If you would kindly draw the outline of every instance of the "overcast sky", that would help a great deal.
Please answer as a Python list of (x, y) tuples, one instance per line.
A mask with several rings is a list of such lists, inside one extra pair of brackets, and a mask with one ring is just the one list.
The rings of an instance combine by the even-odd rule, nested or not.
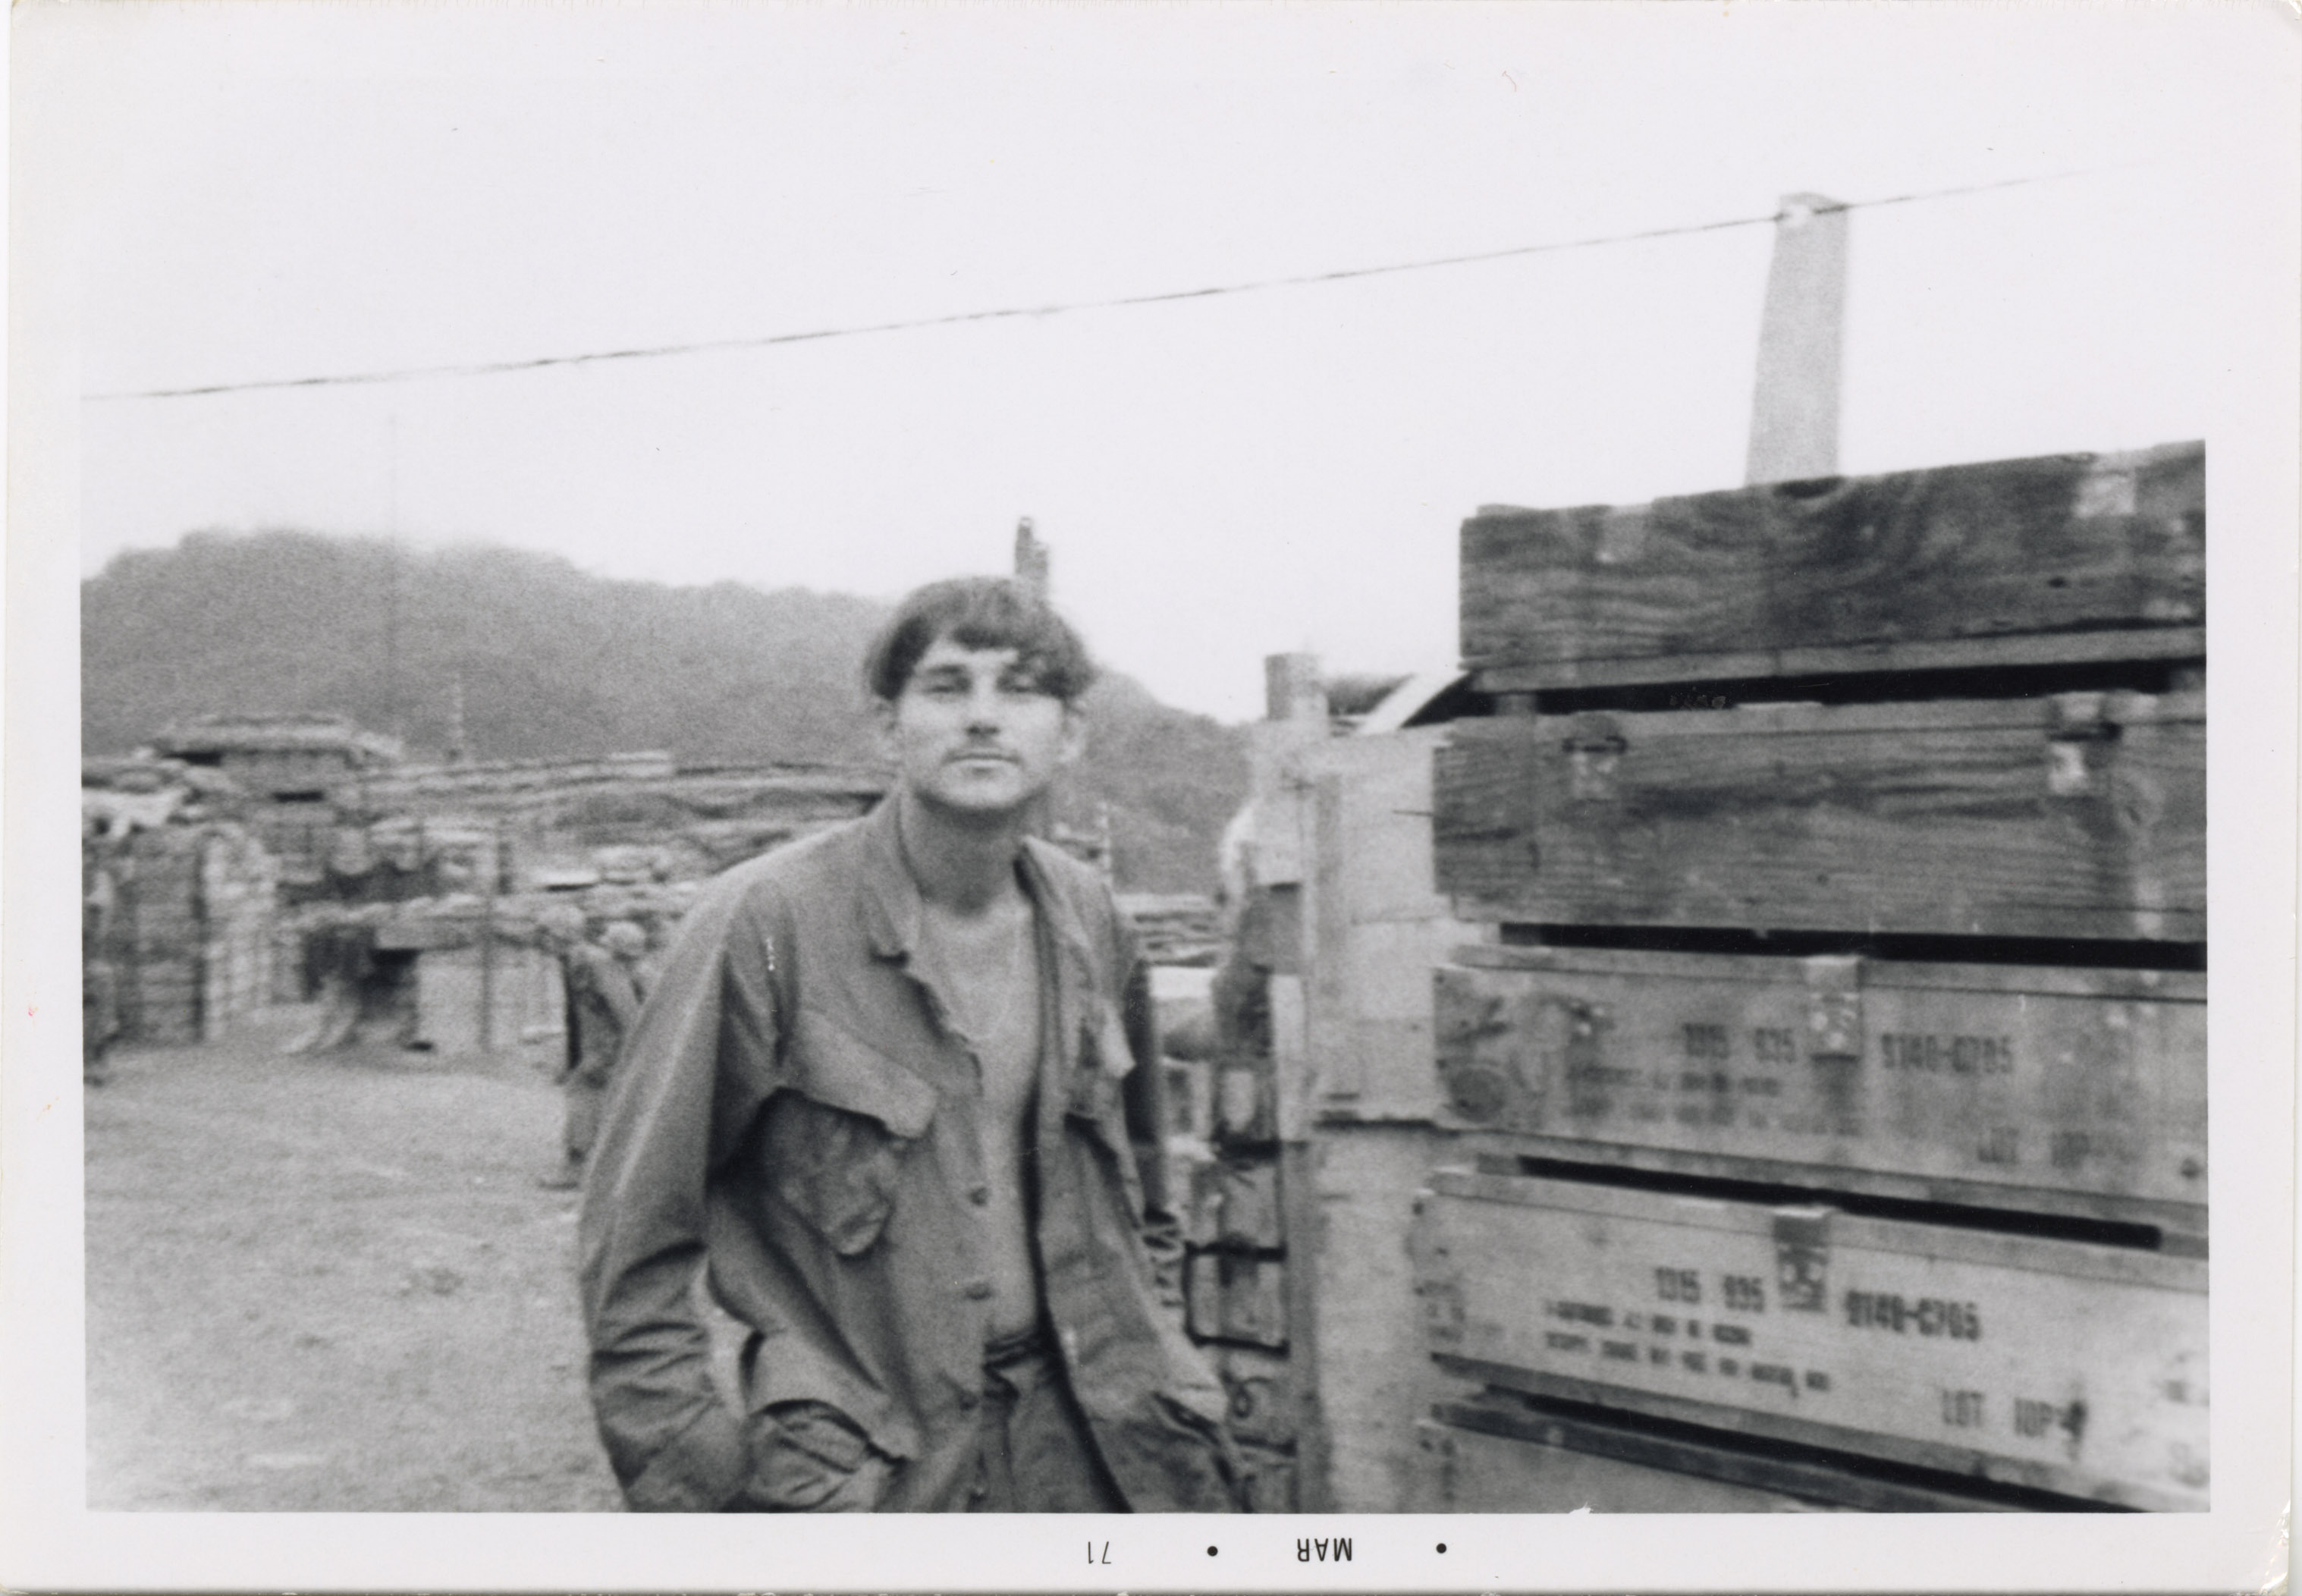
[[(2247, 264), (2291, 232), (2294, 129), (2268, 88), (2292, 76), (2275, 9), (1677, 6), (415, 11), (386, 6), (79, 8), (42, 69), (71, 76), (84, 170), (80, 366), (87, 394), (582, 353), (1157, 292), (1766, 214), (1798, 189), (1855, 201), (2071, 171), (2063, 180), (1854, 214), (1842, 466), (1860, 472), (2206, 437), (2226, 411)], [(1457, 529), (1479, 504), (1626, 502), (1739, 483), (1770, 229), (1758, 226), (1302, 288), (523, 374), (82, 404), (82, 569), (202, 527), (295, 526), (555, 550), (593, 572), (685, 584), (727, 578), (890, 596), (934, 575), (1005, 567), (1016, 517), (1029, 514), (1054, 550), (1056, 592), (1106, 659), (1173, 702), (1236, 719), (1259, 713), (1263, 655), (1308, 647), (1338, 669), (1441, 667), (1454, 659)]]

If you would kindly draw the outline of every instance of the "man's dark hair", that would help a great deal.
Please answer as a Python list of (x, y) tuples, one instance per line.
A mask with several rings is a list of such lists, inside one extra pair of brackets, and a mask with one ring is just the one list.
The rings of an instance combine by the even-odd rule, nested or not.
[(946, 579), (920, 588), (905, 598), (872, 643), (863, 668), (867, 688), (876, 698), (891, 701), (901, 695), (920, 658), (941, 637), (970, 650), (1013, 649), (1045, 692), (1066, 703), (1075, 702), (1091, 685), (1096, 672), (1081, 639), (1036, 589), (1012, 578), (979, 576)]

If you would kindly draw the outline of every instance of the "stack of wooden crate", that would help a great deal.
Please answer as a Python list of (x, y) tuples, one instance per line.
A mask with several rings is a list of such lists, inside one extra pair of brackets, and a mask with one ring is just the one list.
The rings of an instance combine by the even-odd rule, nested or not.
[(112, 858), (120, 895), (101, 953), (119, 970), (122, 1032), (131, 1041), (182, 1046), (221, 1038), (272, 1001), (276, 864), (255, 836), (234, 821), (172, 822), (137, 828)]
[(1471, 1510), (2200, 1508), (2207, 1506), (2204, 448), (2176, 446), (1748, 488), (1624, 508), (1483, 511), (1463, 529), (1463, 653), (1500, 713), (1457, 723), (1435, 768), (1435, 874), (1461, 916), (1491, 930), (1435, 976), (1437, 1065), (1466, 1157), (1432, 1177), (1414, 1238), (1429, 1348), (1442, 1366), (1485, 1387), (1424, 1425), (1431, 1505)]

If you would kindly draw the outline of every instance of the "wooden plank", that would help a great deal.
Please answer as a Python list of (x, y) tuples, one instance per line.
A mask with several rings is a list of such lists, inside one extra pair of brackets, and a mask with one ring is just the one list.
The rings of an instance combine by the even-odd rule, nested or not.
[(1436, 890), (1432, 877), (1429, 845), (1432, 752), (1446, 740), (1447, 727), (1436, 725), (1383, 734), (1335, 737), (1302, 755), (1306, 775), (1340, 777), (1341, 784), (1341, 840), (1348, 914), (1352, 923), (1444, 918), (1449, 903)]
[(1588, 1167), (1596, 1180), (1609, 1171), (1626, 1172), (1621, 1184), (1641, 1184), (1642, 1177), (1663, 1176), (1692, 1180), (1751, 1183), (1812, 1193), (1814, 1201), (1826, 1203), (1845, 1196), (2009, 1212), (2037, 1217), (2092, 1221), (2151, 1228), (2158, 1232), (2157, 1250), (2169, 1256), (2207, 1257), (2207, 1205), (1907, 1174), (1884, 1171), (1514, 1132), (1466, 1132), (1458, 1140), (1454, 1157), (1470, 1160), (1484, 1172), (1532, 1173), (1526, 1160)]
[(1357, 1050), (1351, 1046), (1349, 955), (1354, 928), (1346, 886), (1351, 855), (1344, 828), (1344, 778), (1334, 771), (1317, 775), (1306, 797), (1312, 853), (1306, 870), (1303, 958), (1305, 1048), (1316, 1065), (1306, 1085), (1306, 1098), (1357, 1096), (1365, 1085)]
[(1496, 666), (1473, 673), (1475, 691), (1494, 695), (1590, 688), (1751, 681), (1759, 679), (2160, 660), (2197, 660), (2206, 656), (2204, 627), (2161, 628), (1961, 639), (1945, 642), (1880, 643), (1725, 652), (1692, 652), (1640, 658)]
[(1439, 1480), (1441, 1501), (1423, 1510), (1497, 1512), (2005, 1512), (2018, 1509), (1954, 1487), (1873, 1477), (1853, 1467), (1760, 1449), (1732, 1433), (1716, 1432), (1705, 1437), (1668, 1436), (1602, 1420), (1541, 1412), (1499, 1393), (1480, 1399), (1441, 1404), (1418, 1429)]
[(1315, 785), (1316, 858), (1307, 865), (1306, 920), (1317, 933), (1306, 958), (1309, 1047), (1318, 1063), (1314, 1113), (1322, 1120), (1427, 1118), (1436, 1097), (1431, 1065), (1429, 970), (1473, 928), (1453, 919), (1432, 877), (1431, 809), (1432, 753), (1445, 738), (1444, 727), (1332, 738), (1303, 752), (1302, 769)]
[(2143, 1508), (2202, 1510), (2206, 1507), (2208, 1441), (2206, 1270), (2203, 1263), (2082, 1243), (1859, 1218), (1820, 1208), (1777, 1209), (1547, 1180), (1439, 1172), (1422, 1208), (1416, 1247), (1430, 1347), (1445, 1368), (1496, 1384)]
[(1291, 1356), (1315, 1353), (1316, 1381), (1306, 1409), (1315, 1415), (1323, 1463), (1313, 1477), (1329, 1493), (1328, 1510), (1358, 1513), (1409, 1511), (1405, 1497), (1415, 1478), (1415, 1424), (1435, 1402), (1468, 1394), (1462, 1383), (1445, 1375), (1427, 1357), (1407, 1241), (1415, 1201), (1434, 1164), (1452, 1156), (1458, 1138), (1424, 1122), (1327, 1128), (1308, 1150), (1314, 1168), (1287, 1188), (1290, 1208), (1307, 1210), (1307, 1221), (1290, 1216), (1289, 1263), (1296, 1278), (1306, 1280), (1315, 1309), (1309, 1331), (1298, 1330)]
[(1310, 1109), (1316, 1089), (1315, 1074), (1324, 1061), (1311, 1051), (1307, 1018), (1308, 984), (1303, 976), (1273, 972), (1265, 984), (1271, 1026), (1271, 1071), (1277, 1135), (1281, 1140), (1298, 1141), (1306, 1137)]
[(1462, 527), (1460, 640), (1466, 668), (1509, 672), (1514, 688), (1587, 685), (1640, 679), (1617, 674), (1624, 662), (1694, 657), (1761, 662), (1718, 671), (1732, 677), (1776, 674), (1762, 661), (1782, 651), (2030, 636), (2057, 660), (2053, 638), (2198, 626), (2204, 622), (2204, 445), (2186, 442), (2122, 454), (2057, 456), (1711, 492), (1630, 507), (1483, 510)]
[[(2208, 990), (2205, 974), (2188, 970), (1895, 960), (1876, 962), (1866, 968), (1890, 972), (1891, 984), (1903, 990), (2121, 998), (2142, 1002), (2204, 1003)], [(1676, 979), (1711, 979), (1770, 983), (1781, 978), (1779, 956), (1476, 943), (1456, 945), (1443, 962), (1472, 969), (1547, 972), (1558, 970)]]
[(1547, 1440), (1500, 1437), (1460, 1424), (1452, 1407), (1442, 1409), (1448, 1422), (1424, 1420), (1416, 1424), (1417, 1476), (1411, 1510), (1421, 1512), (1509, 1514), (1625, 1513), (1655, 1514), (1806, 1512), (1827, 1510), (1809, 1499), (1748, 1485), (1690, 1468), (1670, 1469), (1571, 1448)]
[[(1448, 1094), (1442, 1124), (1544, 1138), (1541, 1155), (1576, 1159), (1592, 1145), (1708, 1155), (1710, 1172), (1769, 1180), (1794, 1168), (1798, 1185), (1880, 1191), (1872, 1176), (1905, 1177), (1935, 1200), (1969, 1200), (1987, 1190), (1998, 1205), (2035, 1209), (2027, 1190), (2131, 1201), (2076, 1204), (2076, 1212), (2159, 1223), (2177, 1214), (2202, 1234), (2206, 1195), (2206, 1012), (2202, 976), (2119, 970), (2026, 970), (2020, 967), (1920, 966), (1915, 984), (1895, 962), (1659, 954), (1551, 948), (1491, 951), (1529, 955), (1518, 970), (1445, 967), (1433, 974), (1437, 1063)], [(1767, 1160), (1766, 1171), (1736, 1172), (1729, 1160)]]
[(1765, 704), (1728, 710), (1522, 717), (1460, 721), (1435, 762), (1434, 844), (1438, 881), (1466, 920), (2203, 942), (2205, 934), (2205, 732), (2202, 694), (2070, 693), (2049, 699), (1847, 705)]
[(1331, 1434), (1325, 1402), (1322, 1329), (1326, 1312), (1320, 1289), (1322, 1266), (1328, 1248), (1325, 1218), (1316, 1188), (1316, 1167), (1322, 1149), (1304, 1141), (1284, 1143), (1280, 1149), (1281, 1221), (1289, 1250), (1280, 1285), (1289, 1367), (1286, 1388), (1296, 1468), (1288, 1478), (1289, 1511), (1336, 1512)]

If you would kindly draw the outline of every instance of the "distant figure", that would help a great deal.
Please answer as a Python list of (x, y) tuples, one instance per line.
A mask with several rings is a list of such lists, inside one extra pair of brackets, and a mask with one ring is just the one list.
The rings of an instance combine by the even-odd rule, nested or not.
[(565, 1096), (563, 1163), (540, 1183), (550, 1190), (577, 1188), (598, 1132), (603, 1102), (625, 1038), (637, 1021), (643, 996), (637, 965), (646, 951), (645, 933), (631, 921), (618, 920), (603, 928), (599, 944), (585, 940), (583, 911), (564, 903), (546, 910), (538, 926), (545, 945), (559, 960), (566, 995), (567, 1055), (560, 1082)]
[(92, 822), (83, 822), (82, 985), (83, 988), (83, 1082), (89, 1086), (102, 1085), (107, 1078), (104, 1055), (120, 1030), (117, 970), (105, 956), (117, 902), (117, 888), (102, 839)]
[(320, 987), (320, 1012), (311, 1026), (287, 1043), (281, 1051), (290, 1054), (323, 1053), (356, 1043), (366, 1002), (365, 995), (375, 979), (375, 925), (355, 911), (320, 925), (308, 935), (307, 946)]

